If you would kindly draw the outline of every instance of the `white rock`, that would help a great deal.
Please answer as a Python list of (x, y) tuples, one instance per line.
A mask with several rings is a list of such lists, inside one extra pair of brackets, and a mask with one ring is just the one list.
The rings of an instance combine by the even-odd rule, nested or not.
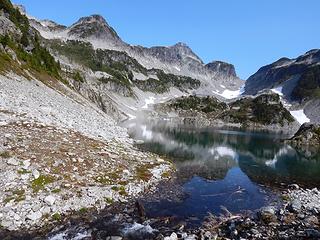
[(1, 223), (2, 226), (7, 228), (11, 226), (13, 223), (12, 222), (7, 220), (3, 220)]
[(22, 174), (21, 177), (22, 180), (26, 180), (29, 179), (29, 175), (27, 174)]
[(51, 212), (51, 211), (50, 207), (42, 207), (40, 211), (43, 213), (41, 214), (47, 214)]
[(7, 138), (11, 138), (13, 136), (10, 134), (5, 134), (4, 137)]
[(23, 163), (24, 166), (22, 167), (27, 168), (31, 165), (30, 160), (26, 160), (24, 161), (23, 162)]
[(18, 166), (20, 164), (19, 161), (14, 158), (10, 158), (7, 162), (7, 164), (15, 166)]
[(39, 211), (37, 212), (31, 212), (28, 216), (27, 214), (27, 218), (33, 221), (35, 221), (41, 218), (42, 216), (41, 212)]
[(178, 240), (178, 238), (177, 234), (173, 232), (170, 236), (171, 237), (165, 237), (164, 240)]
[(40, 172), (37, 170), (33, 170), (32, 175), (33, 173), (34, 178), (37, 179), (40, 177)]
[(51, 206), (55, 203), (56, 200), (55, 197), (50, 195), (51, 196), (48, 196), (44, 199), (45, 203), (46, 203)]
[(21, 219), (19, 215), (18, 214), (14, 214), (14, 219), (17, 221)]

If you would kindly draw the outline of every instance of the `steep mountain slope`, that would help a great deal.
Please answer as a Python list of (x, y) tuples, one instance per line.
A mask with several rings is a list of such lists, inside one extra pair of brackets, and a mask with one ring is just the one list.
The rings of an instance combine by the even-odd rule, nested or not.
[(304, 111), (309, 118), (314, 122), (319, 122), (320, 120), (319, 116), (320, 110), (319, 104), (320, 92), (320, 49), (314, 49), (295, 59), (282, 58), (275, 62), (260, 69), (245, 82), (245, 94), (252, 95), (256, 94), (260, 91), (267, 89), (271, 89), (283, 96), (285, 100), (292, 104), (294, 104), (304, 108)]
[(201, 86), (197, 91), (197, 93), (214, 95), (217, 92), (222, 92), (226, 89), (233, 90), (238, 90), (243, 83), (236, 75), (235, 71), (230, 74), (225, 72), (225, 69), (218, 67), (214, 67), (214, 65), (225, 64), (221, 62), (205, 65), (199, 57), (184, 43), (178, 43), (172, 46), (166, 47), (154, 47), (148, 48), (140, 46), (132, 46), (122, 41), (113, 28), (108, 25), (104, 18), (98, 15), (91, 16), (82, 18), (74, 24), (69, 27), (63, 28), (54, 27), (53, 29), (47, 26), (46, 21), (38, 21), (34, 19), (31, 22), (32, 26), (39, 31), (42, 36), (47, 39), (78, 40), (90, 42), (95, 49), (104, 49), (113, 50), (126, 53), (140, 64), (147, 69), (160, 69), (167, 73), (178, 75), (187, 76), (201, 81)]
[[(105, 100), (102, 107), (85, 95), (81, 95), (71, 85), (71, 81), (82, 82), (80, 73), (68, 73), (54, 58), (46, 48), (37, 33), (29, 24), (28, 19), (7, 0), (0, 0), (0, 21), (2, 27), (0, 33), (0, 213), (0, 233), (10, 230), (28, 230), (50, 225), (62, 219), (65, 214), (89, 208), (101, 209), (115, 201), (125, 201), (131, 196), (135, 196), (159, 181), (162, 177), (170, 175), (170, 165), (156, 155), (141, 152), (133, 146), (133, 140), (129, 138), (126, 129), (119, 127), (109, 112), (117, 113), (119, 111)], [(99, 102), (99, 96), (94, 92), (90, 96)]]
[(319, 78), (320, 50), (314, 49), (295, 59), (282, 58), (275, 62), (259, 69), (255, 74), (248, 78), (245, 85), (245, 94), (249, 94), (253, 95), (264, 89), (270, 89), (281, 84), (286, 87), (283, 90), (287, 98), (294, 100), (302, 100), (310, 95), (310, 97), (318, 95), (318, 90), (320, 83)]

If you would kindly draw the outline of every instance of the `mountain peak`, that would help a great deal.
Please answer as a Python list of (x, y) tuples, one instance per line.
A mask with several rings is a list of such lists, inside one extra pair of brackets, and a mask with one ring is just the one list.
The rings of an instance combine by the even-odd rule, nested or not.
[(176, 47), (189, 48), (189, 47), (186, 43), (180, 42), (177, 43), (171, 47)]
[(92, 39), (97, 39), (105, 41), (114, 42), (122, 42), (120, 38), (117, 34), (115, 30), (110, 26), (109, 25), (103, 16), (96, 14), (89, 16), (80, 18), (78, 21), (69, 28), (69, 35), (74, 36), (85, 39), (91, 38)]
[(207, 64), (206, 67), (208, 69), (214, 72), (218, 72), (224, 74), (225, 74), (229, 77), (237, 77), (234, 65), (221, 61), (214, 61), (212, 62)]
[(107, 22), (103, 16), (97, 14), (93, 14), (93, 15), (85, 17), (81, 17), (74, 25), (79, 24), (87, 24), (96, 22), (99, 23), (108, 25)]

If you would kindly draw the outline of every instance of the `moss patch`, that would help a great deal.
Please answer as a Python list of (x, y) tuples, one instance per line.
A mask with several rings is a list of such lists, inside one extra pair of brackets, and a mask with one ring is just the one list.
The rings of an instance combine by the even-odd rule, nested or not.
[(10, 158), (11, 156), (10, 152), (8, 151), (2, 151), (4, 152), (0, 152), (0, 157), (5, 158)]
[(148, 181), (152, 178), (153, 175), (152, 174), (150, 170), (151, 169), (153, 168), (153, 165), (149, 164), (144, 164), (146, 165), (141, 165), (137, 167), (136, 168), (136, 176), (139, 180)]
[(56, 180), (55, 179), (53, 176), (47, 175), (40, 175), (39, 178), (35, 179), (31, 182), (31, 186), (34, 192), (37, 192), (42, 189), (48, 184), (52, 183)]

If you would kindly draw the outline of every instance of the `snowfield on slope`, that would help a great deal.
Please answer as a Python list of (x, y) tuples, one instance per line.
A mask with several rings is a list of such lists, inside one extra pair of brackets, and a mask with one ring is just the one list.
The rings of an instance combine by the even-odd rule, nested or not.
[(303, 109), (300, 110), (290, 111), (291, 115), (301, 124), (305, 123), (310, 122), (310, 120), (305, 114)]
[(283, 91), (282, 93), (283, 87), (282, 86), (278, 86), (278, 87), (271, 89), (271, 91), (279, 95), (279, 96), (283, 96)]
[[(218, 95), (224, 98), (229, 100), (232, 99), (239, 97), (244, 93), (244, 87), (243, 85), (240, 89), (236, 90), (231, 90), (227, 89), (225, 90), (221, 93), (217, 91), (212, 91), (213, 93)], [(223, 86), (224, 88), (226, 87), (224, 86)]]

